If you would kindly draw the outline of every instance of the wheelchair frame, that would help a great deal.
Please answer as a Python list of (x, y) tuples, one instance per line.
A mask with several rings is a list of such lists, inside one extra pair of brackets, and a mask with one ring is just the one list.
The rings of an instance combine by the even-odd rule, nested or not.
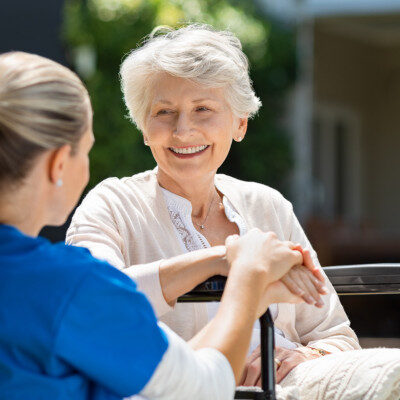
[[(354, 265), (332, 266), (323, 268), (330, 281), (334, 287), (339, 296), (350, 295), (377, 295), (400, 294), (400, 263), (396, 264), (372, 264)], [(260, 318), (261, 368), (261, 380), (262, 386), (261, 390), (245, 391), (240, 389), (236, 391), (235, 399), (276, 400), (275, 391), (274, 352), (274, 327), (270, 312), (267, 310), (265, 314)], [(226, 277), (216, 276), (206, 281), (188, 293), (179, 298), (177, 302), (201, 302), (220, 301), (225, 285)]]

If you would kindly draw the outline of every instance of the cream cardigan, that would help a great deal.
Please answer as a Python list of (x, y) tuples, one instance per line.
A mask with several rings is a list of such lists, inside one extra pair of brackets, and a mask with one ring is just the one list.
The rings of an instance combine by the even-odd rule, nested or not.
[[(160, 260), (181, 254), (182, 250), (167, 209), (161, 187), (157, 184), (156, 169), (125, 178), (109, 178), (102, 182), (89, 192), (73, 217), (66, 239), (67, 243), (88, 248), (95, 257), (106, 260), (134, 279), (150, 300), (160, 320), (186, 340), (194, 336), (207, 322), (207, 312), (205, 304), (198, 303), (186, 304), (179, 303), (172, 307), (167, 304), (162, 293), (158, 274)], [(284, 334), (292, 342), (319, 348), (332, 352), (359, 349), (357, 337), (349, 325), (349, 321), (331, 284), (327, 282), (329, 294), (323, 297), (325, 306), (320, 309), (304, 304), (279, 304), (275, 324)], [(228, 199), (245, 221), (249, 229), (256, 227), (264, 231), (274, 231), (281, 240), (290, 240), (312, 249), (293, 211), (292, 205), (279, 192), (262, 184), (241, 181), (221, 174), (215, 176), (215, 183), (218, 188)], [(313, 252), (314, 262), (319, 263), (314, 252)]]

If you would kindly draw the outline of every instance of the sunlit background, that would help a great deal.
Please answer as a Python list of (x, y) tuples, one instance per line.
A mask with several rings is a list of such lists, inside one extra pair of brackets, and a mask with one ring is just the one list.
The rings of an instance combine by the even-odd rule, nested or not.
[[(63, 63), (76, 71), (86, 83), (93, 102), (96, 143), (91, 155), (91, 179), (89, 187), (110, 176), (126, 176), (154, 167), (154, 161), (140, 134), (128, 120), (119, 85), (118, 72), (122, 58), (158, 25), (179, 26), (189, 22), (208, 23), (219, 29), (230, 29), (240, 38), (251, 65), (251, 75), (255, 89), (264, 104), (258, 115), (249, 125), (249, 132), (244, 142), (234, 145), (221, 171), (242, 179), (258, 181), (277, 188), (294, 203), (295, 210), (324, 265), (377, 262), (400, 262), (400, 0), (168, 0), (15, 0), (11, 2), (2, 2), (0, 12), (0, 51), (21, 50), (37, 53)], [(393, 295), (371, 299), (344, 300), (345, 307), (351, 316), (354, 310), (356, 329), (365, 336), (383, 336), (400, 337), (400, 321), (397, 317), (399, 302)], [(53, 240), (63, 240), (66, 227), (45, 229), (42, 234)], [(380, 321), (371, 321), (371, 312), (380, 314)]]

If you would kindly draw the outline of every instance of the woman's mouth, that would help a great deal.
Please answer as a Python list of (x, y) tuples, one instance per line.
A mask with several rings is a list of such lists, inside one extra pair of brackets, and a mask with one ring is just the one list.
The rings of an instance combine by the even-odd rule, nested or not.
[(208, 145), (198, 145), (200, 146), (182, 147), (169, 147), (169, 149), (173, 154), (179, 158), (189, 158), (194, 157), (201, 154), (205, 151), (206, 151), (208, 147), (211, 147)]

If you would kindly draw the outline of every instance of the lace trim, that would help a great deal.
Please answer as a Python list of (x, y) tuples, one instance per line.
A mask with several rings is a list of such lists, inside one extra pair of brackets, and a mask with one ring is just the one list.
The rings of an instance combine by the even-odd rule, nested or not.
[[(174, 210), (174, 205), (168, 205), (167, 208), (171, 218), (171, 220), (177, 231), (182, 241), (184, 246), (188, 252), (198, 250), (201, 248), (208, 248), (209, 244), (205, 241), (202, 235), (194, 228), (196, 237), (191, 233), (191, 229), (188, 229), (180, 213)], [(247, 228), (241, 216), (234, 211), (224, 197), (223, 201), (227, 218), (238, 226), (240, 234), (241, 236), (247, 232)]]
[[(185, 247), (189, 252), (194, 251), (199, 249), (199, 246), (197, 245), (195, 240), (190, 232), (186, 227), (182, 219), (181, 215), (177, 212), (168, 207), (168, 210), (173, 224), (177, 230), (179, 235), (183, 242)], [(204, 248), (208, 247), (201, 241)]]

